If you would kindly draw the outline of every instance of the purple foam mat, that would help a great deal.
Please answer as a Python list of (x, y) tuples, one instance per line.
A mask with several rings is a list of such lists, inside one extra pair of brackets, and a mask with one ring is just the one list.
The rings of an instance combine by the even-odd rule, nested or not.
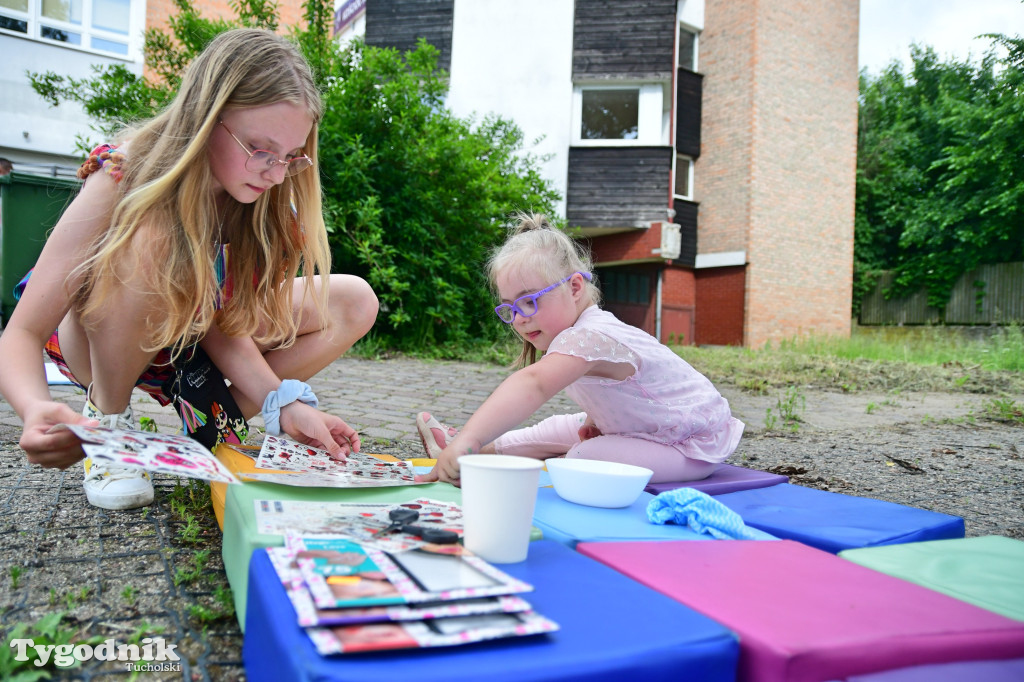
[(788, 476), (726, 464), (721, 462), (710, 476), (704, 479), (696, 481), (653, 483), (646, 486), (645, 491), (655, 495), (682, 487), (690, 487), (710, 495), (715, 495), (757, 488), (765, 487), (788, 482)]

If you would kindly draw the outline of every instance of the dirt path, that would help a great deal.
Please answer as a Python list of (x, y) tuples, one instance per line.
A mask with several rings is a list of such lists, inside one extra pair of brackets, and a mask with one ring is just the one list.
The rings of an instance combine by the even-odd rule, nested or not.
[[(924, 393), (902, 394), (842, 393), (811, 389), (797, 389), (800, 421), (792, 431), (782, 424), (786, 396), (754, 396), (726, 386), (721, 387), (736, 416), (747, 424), (745, 436), (733, 458), (733, 463), (790, 475), (792, 482), (832, 491), (877, 498), (964, 517), (968, 536), (995, 534), (1024, 539), (1024, 427), (985, 419), (985, 407), (993, 397), (973, 394)], [(778, 421), (774, 430), (764, 428), (769, 408)], [(1015, 396), (1016, 403), (1024, 405), (1024, 396)]]

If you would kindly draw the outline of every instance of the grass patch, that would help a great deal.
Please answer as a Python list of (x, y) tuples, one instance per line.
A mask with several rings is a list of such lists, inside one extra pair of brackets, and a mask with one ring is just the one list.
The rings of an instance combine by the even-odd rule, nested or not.
[(429, 361), (457, 361), (509, 366), (518, 355), (522, 342), (513, 336), (497, 341), (471, 341), (459, 344), (448, 344), (412, 349), (397, 350), (383, 346), (371, 335), (358, 341), (346, 354), (346, 356), (377, 360), (405, 357)]
[(1020, 425), (1024, 426), (1024, 406), (1014, 401), (1007, 399), (992, 399), (985, 404), (983, 410), (983, 416), (990, 420)]
[(959, 340), (942, 342), (937, 332), (922, 331), (896, 340), (879, 335), (855, 335), (850, 338), (812, 338), (790, 341), (756, 350), (734, 347), (680, 347), (674, 348), (683, 358), (715, 383), (729, 384), (756, 394), (766, 394), (772, 390), (794, 385), (854, 392), (868, 390), (897, 394), (907, 391), (928, 391), (1003, 395), (1024, 391), (1024, 355), (1019, 328), (1011, 328), (982, 341)]
[[(735, 347), (672, 346), (675, 351), (715, 383), (724, 383), (756, 395), (768, 395), (791, 386), (852, 392), (867, 390), (892, 393), (929, 391), (1002, 395), (1024, 392), (1024, 327), (1010, 325), (980, 339), (943, 327), (899, 328), (859, 328), (849, 337), (811, 337), (789, 340), (757, 350)], [(511, 336), (498, 342), (482, 341), (405, 351), (386, 349), (372, 338), (359, 341), (348, 354), (368, 359), (407, 357), (423, 360), (455, 360), (507, 367), (517, 358), (521, 342)]]

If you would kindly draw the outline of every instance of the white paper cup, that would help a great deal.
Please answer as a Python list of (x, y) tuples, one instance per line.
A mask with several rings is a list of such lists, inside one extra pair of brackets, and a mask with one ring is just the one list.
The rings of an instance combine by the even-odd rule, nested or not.
[(464, 528), (464, 547), (490, 563), (517, 563), (525, 560), (527, 556), (542, 461), (525, 457), (502, 455), (473, 455), (459, 456)]

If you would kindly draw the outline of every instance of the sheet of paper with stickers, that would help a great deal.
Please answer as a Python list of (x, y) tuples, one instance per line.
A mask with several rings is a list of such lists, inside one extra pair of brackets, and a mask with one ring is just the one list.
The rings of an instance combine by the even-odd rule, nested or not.
[(241, 482), (206, 448), (188, 436), (65, 424), (53, 428), (67, 428), (78, 437), (87, 456), (94, 460), (118, 466), (143, 469), (150, 472), (228, 483)]
[(428, 544), (421, 537), (395, 530), (387, 533), (381, 532), (391, 525), (390, 512), (396, 508), (418, 512), (413, 525), (451, 531), (461, 536), (463, 532), (463, 519), (461, 507), (455, 503), (419, 498), (408, 502), (398, 503), (351, 503), (318, 501), (254, 500), (256, 528), (259, 534), (313, 537), (345, 537), (356, 541), (364, 546), (388, 552), (400, 552), (418, 548)]
[(410, 485), (416, 484), (414, 466), (410, 461), (388, 462), (360, 453), (349, 453), (345, 461), (333, 459), (326, 450), (305, 445), (280, 436), (267, 435), (255, 463), (256, 467), (283, 473), (240, 473), (241, 477), (247, 480), (277, 483), (287, 485), (309, 487), (380, 487)]

